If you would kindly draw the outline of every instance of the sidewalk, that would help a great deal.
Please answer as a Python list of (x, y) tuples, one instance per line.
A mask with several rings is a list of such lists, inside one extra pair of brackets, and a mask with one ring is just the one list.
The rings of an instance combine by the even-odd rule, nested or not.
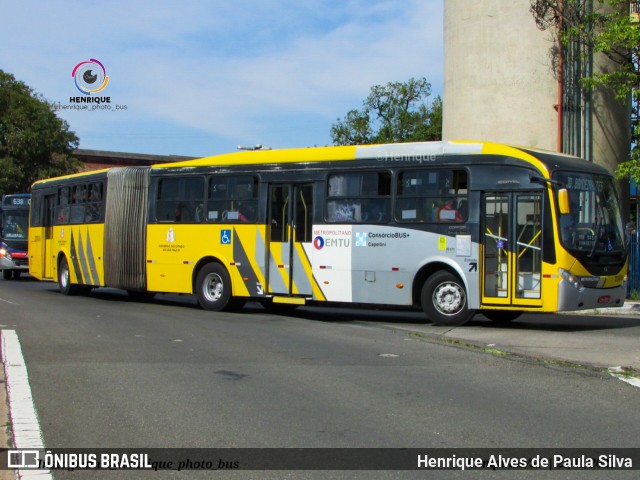
[(566, 312), (563, 314), (572, 315), (619, 315), (640, 315), (640, 301), (630, 300), (626, 300), (624, 305), (622, 307), (614, 308), (599, 308), (588, 310), (579, 311), (571, 312)]
[(466, 344), (485, 350), (492, 350), (530, 357), (564, 364), (567, 363), (604, 370), (613, 368), (640, 377), (640, 302), (626, 302), (622, 308), (605, 308), (563, 313), (558, 321), (558, 315), (539, 314), (516, 320), (505, 326), (488, 321), (481, 314), (477, 315), (471, 323), (461, 327), (439, 327), (432, 324), (405, 326), (399, 328), (448, 342)]

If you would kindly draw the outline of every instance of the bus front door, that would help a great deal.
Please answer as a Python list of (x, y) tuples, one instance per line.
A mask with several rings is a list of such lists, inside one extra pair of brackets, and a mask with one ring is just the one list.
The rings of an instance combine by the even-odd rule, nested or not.
[(297, 296), (309, 296), (313, 295), (311, 265), (304, 246), (310, 248), (312, 240), (313, 184), (297, 184), (295, 185), (270, 185), (269, 190), (269, 206), (267, 236), (268, 240), (267, 293), (276, 295)]
[(486, 306), (532, 307), (542, 306), (541, 285), (542, 245), (542, 194), (534, 192), (501, 192), (499, 193), (484, 193), (482, 207), (483, 225), (482, 298), (481, 303)]
[(49, 279), (53, 278), (53, 269), (55, 262), (55, 253), (53, 250), (53, 229), (55, 214), (56, 195), (44, 195), (43, 214), (43, 218), (44, 236), (42, 244), (42, 251), (40, 257), (42, 260), (42, 277)]

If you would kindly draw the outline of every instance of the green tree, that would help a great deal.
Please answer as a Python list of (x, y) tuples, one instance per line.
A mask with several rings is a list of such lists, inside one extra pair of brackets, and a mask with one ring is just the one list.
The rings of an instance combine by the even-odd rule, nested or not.
[(73, 149), (77, 148), (79, 140), (75, 133), (71, 132), (67, 123), (55, 115), (53, 104), (45, 100), (32, 89), (12, 75), (0, 70), (0, 173), (0, 194), (29, 192), (32, 183), (38, 179), (78, 172), (79, 162), (71, 157)]
[(369, 95), (363, 103), (363, 108), (359, 110), (354, 109), (349, 111), (346, 116), (331, 127), (331, 135), (334, 145), (373, 144), (433, 140), (440, 140), (442, 129), (442, 100), (438, 95), (429, 106), (425, 101), (431, 94), (431, 86), (425, 78), (417, 79), (412, 78), (405, 82), (391, 82), (384, 85), (373, 86)]
[(628, 177), (640, 182), (640, 124), (639, 120), (640, 108), (640, 23), (637, 14), (640, 14), (640, 0), (531, 0), (531, 11), (540, 28), (545, 29), (553, 26), (564, 46), (576, 41), (582, 46), (585, 54), (598, 53), (607, 56), (617, 66), (613, 70), (595, 74), (590, 78), (583, 78), (582, 83), (587, 89), (602, 86), (610, 88), (622, 102), (627, 102), (631, 97), (632, 107), (632, 114), (631, 118), (632, 132), (631, 159), (619, 165), (616, 173), (621, 178)]

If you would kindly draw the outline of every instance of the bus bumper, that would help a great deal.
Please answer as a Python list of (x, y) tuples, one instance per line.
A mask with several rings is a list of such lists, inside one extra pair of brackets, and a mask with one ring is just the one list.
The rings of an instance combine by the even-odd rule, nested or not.
[(569, 311), (598, 308), (622, 307), (626, 296), (626, 286), (622, 285), (621, 286), (607, 289), (595, 289), (583, 287), (578, 288), (564, 279), (560, 281), (558, 288), (558, 311)]
[(28, 263), (27, 259), (21, 260), (14, 260), (0, 255), (0, 270), (18, 270), (27, 271), (29, 267), (28, 268)]

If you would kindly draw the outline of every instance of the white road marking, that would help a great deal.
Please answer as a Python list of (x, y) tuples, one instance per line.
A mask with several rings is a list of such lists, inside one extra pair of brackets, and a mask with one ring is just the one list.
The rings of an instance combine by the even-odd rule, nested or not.
[(624, 368), (617, 366), (619, 367), (609, 367), (608, 372), (613, 376), (633, 386), (640, 388), (640, 378), (635, 377), (624, 374)]
[(0, 301), (3, 302), (13, 305), (19, 306), (19, 304), (10, 301), (2, 298), (0, 298)]
[[(0, 338), (5, 376), (10, 418), (12, 427), (14, 447), (18, 449), (33, 449), (44, 450), (44, 444), (41, 431), (32, 397), (26, 366), (17, 334), (14, 330), (0, 330)], [(44, 480), (53, 478), (49, 470), (32, 470), (24, 469), (17, 471), (19, 479), (37, 479)]]

